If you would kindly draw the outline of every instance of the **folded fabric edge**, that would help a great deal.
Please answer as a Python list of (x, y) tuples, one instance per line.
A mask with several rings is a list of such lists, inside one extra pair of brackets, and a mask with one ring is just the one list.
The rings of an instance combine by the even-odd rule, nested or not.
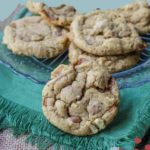
[(42, 136), (37, 135), (31, 130), (34, 130), (33, 125), (35, 123), (37, 123), (37, 125), (40, 120), (41, 122), (41, 115), (38, 114), (38, 113), (31, 111), (33, 110), (28, 110), (12, 102), (11, 102), (0, 96), (0, 131), (7, 129), (11, 129), (13, 133), (14, 137), (16, 137), (16, 138), (22, 135), (26, 135), (27, 137), (25, 142), (32, 144), (30, 145), (35, 145), (37, 146), (39, 150), (45, 150), (50, 147), (53, 146), (53, 149), (56, 150), (61, 146), (62, 150), (71, 150), (71, 147), (67, 145), (61, 145), (53, 140), (49, 138)]
[[(124, 138), (126, 139), (121, 139), (121, 141), (131, 141), (132, 139), (132, 143), (133, 145), (133, 142), (135, 147), (134, 138), (138, 137), (142, 139), (146, 133), (147, 131), (150, 127), (150, 95), (146, 98), (148, 99), (143, 105), (141, 109), (137, 111), (138, 116), (136, 120), (135, 121), (134, 126), (130, 129), (130, 133), (132, 133), (128, 136)], [(128, 147), (127, 143), (122, 142), (118, 141), (117, 146), (128, 150), (131, 150), (125, 147)], [(130, 149), (133, 150), (133, 149), (134, 148)]]
[[(42, 131), (48, 127), (44, 126), (47, 124), (43, 122), (42, 118), (43, 116), (38, 113), (31, 110), (30, 109), (28, 110), (14, 103), (9, 101), (6, 99), (2, 97), (0, 97), (0, 130), (10, 128), (13, 130), (14, 136), (19, 136), (24, 134), (28, 134), (26, 142), (28, 142), (32, 144), (32, 145), (36, 145), (39, 149), (44, 150), (51, 146), (53, 146), (53, 150), (58, 150), (61, 146), (61, 149), (67, 150), (75, 149), (79, 150), (83, 150), (92, 148), (96, 147), (95, 148), (99, 150), (103, 150), (103, 148), (108, 149), (111, 147), (115, 146), (123, 148), (126, 150), (126, 147), (128, 147), (128, 150), (133, 149), (135, 145), (133, 140), (136, 132), (138, 137), (143, 137), (145, 132), (149, 128), (150, 116), (150, 105), (149, 101), (147, 101), (143, 107), (144, 108), (144, 112), (139, 111), (138, 114), (140, 116), (135, 125), (131, 130), (132, 135), (119, 139), (109, 139), (105, 137), (104, 137), (98, 140), (100, 141), (96, 141), (95, 140), (96, 144), (87, 140), (87, 143), (86, 143), (79, 145), (71, 145), (69, 138), (65, 140), (67, 144), (63, 144), (65, 143), (58, 140), (59, 141), (56, 141), (57, 139), (42, 135), (41, 132)], [(39, 129), (39, 132), (37, 128), (37, 126), (35, 130), (35, 126), (38, 125)], [(42, 120), (42, 125), (41, 123)]]

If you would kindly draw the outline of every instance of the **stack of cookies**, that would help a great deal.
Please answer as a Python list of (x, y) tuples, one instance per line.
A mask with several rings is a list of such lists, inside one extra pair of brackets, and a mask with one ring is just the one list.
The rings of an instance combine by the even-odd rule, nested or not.
[(26, 6), (32, 13), (38, 15), (23, 18), (12, 22), (5, 28), (3, 41), (12, 51), (14, 53), (19, 55), (34, 56), (38, 58), (49, 58), (54, 57), (62, 53), (67, 49), (69, 49), (69, 65), (64, 65), (60, 64), (51, 74), (51, 79), (45, 86), (42, 93), (42, 107), (45, 117), (54, 125), (60, 129), (68, 133), (80, 136), (91, 135), (103, 130), (115, 117), (118, 109), (119, 99), (119, 90), (116, 81), (112, 78), (111, 73), (117, 72), (132, 67), (138, 62), (140, 54), (146, 45), (141, 39), (139, 35), (150, 32), (150, 7), (147, 2), (142, 2), (140, 1), (115, 10), (105, 10), (107, 11), (98, 10), (85, 14), (78, 14), (73, 6), (61, 5), (57, 7), (49, 7), (43, 3), (38, 3), (29, 1)]
[(88, 14), (79, 14), (73, 6), (61, 5), (57, 7), (49, 7), (45, 4), (40, 2), (35, 2), (29, 1), (26, 5), (30, 12), (39, 16), (32, 16), (23, 18), (12, 22), (5, 28), (4, 35), (3, 43), (7, 45), (12, 51), (14, 53), (19, 55), (34, 56), (38, 58), (51, 58), (56, 56), (60, 54), (69, 49), (69, 60), (73, 65), (79, 62), (83, 61), (87, 61), (90, 59), (97, 61), (101, 65), (105, 66), (112, 73), (113, 73), (127, 69), (135, 65), (139, 60), (140, 53), (147, 45), (140, 39), (139, 34), (144, 34), (150, 31), (150, 10), (149, 6), (147, 2), (140, 1), (123, 7), (115, 10), (108, 10), (104, 11), (100, 10), (95, 11)]
[(120, 71), (129, 68), (137, 63), (139, 59), (139, 55), (142, 50), (146, 47), (146, 45), (141, 39), (136, 29), (135, 29), (133, 24), (127, 22), (125, 18), (120, 15), (119, 16), (117, 12), (109, 11), (102, 11), (98, 10), (87, 14), (82, 14), (77, 16), (74, 20), (71, 25), (71, 33), (70, 37), (71, 41), (71, 44), (69, 48), (69, 59), (72, 64), (77, 64), (78, 62), (85, 61), (89, 61), (87, 60), (92, 59), (94, 60), (99, 64), (106, 67), (112, 73)]

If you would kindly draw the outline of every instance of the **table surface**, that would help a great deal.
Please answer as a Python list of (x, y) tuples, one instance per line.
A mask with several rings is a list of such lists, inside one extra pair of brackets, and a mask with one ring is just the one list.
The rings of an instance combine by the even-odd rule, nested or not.
[[(47, 3), (47, 4), (52, 6), (56, 6), (62, 3), (63, 3), (75, 6), (80, 12), (87, 12), (96, 8), (107, 9), (109, 9), (116, 8), (129, 3), (133, 1), (134, 0), (115, 0), (110, 2), (110, 0), (93, 0), (89, 1), (85, 0), (62, 0), (43, 0), (43, 2)], [(35, 147), (33, 147), (24, 143), (25, 137), (25, 136), (22, 137), (18, 139), (17, 140), (12, 137), (11, 133), (7, 130), (7, 131), (0, 133), (0, 144), (3, 148), (3, 150), (8, 150), (12, 149), (13, 150), (19, 149), (26, 150), (37, 150), (37, 148)], [(26, 3), (26, 0), (3, 0), (5, 1), (0, 0), (0, 19), (1, 21), (10, 15), (11, 13), (16, 7), (19, 3), (24, 4)], [(38, 1), (42, 1), (40, 0), (35, 0)], [(150, 0), (147, 1), (150, 3)], [(50, 150), (52, 148), (48, 149)]]

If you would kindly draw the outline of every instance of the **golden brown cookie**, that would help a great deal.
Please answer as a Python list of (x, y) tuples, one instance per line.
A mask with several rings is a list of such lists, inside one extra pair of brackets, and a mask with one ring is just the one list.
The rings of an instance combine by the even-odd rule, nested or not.
[(138, 52), (142, 50), (146, 47), (146, 45), (141, 39), (137, 32), (132, 24), (127, 23), (123, 17), (121, 17), (115, 12), (110, 11), (109, 15), (108, 12), (98, 10), (93, 12), (86, 15), (77, 15), (71, 25), (71, 32), (72, 36), (71, 40), (81, 49), (86, 52), (97, 55), (102, 56), (115, 55), (126, 54), (134, 51)]
[(25, 17), (25, 18), (14, 21), (7, 26), (6, 27), (4, 31), (4, 35), (3, 42), (5, 44), (11, 49), (13, 53), (20, 55), (33, 56), (35, 56), (39, 58), (50, 58), (58, 55), (65, 51), (67, 46), (68, 46), (68, 35), (67, 37), (68, 32), (64, 29), (60, 27), (52, 26), (54, 25), (49, 26), (40, 16), (33, 16), (29, 17)]
[(119, 95), (117, 83), (115, 81), (107, 71), (105, 68), (96, 64), (94, 60), (90, 62), (83, 63), (76, 66), (69, 65), (69, 66), (60, 65), (54, 72), (55, 75), (52, 80), (47, 83), (43, 90), (42, 99), (42, 108), (45, 116), (52, 124), (65, 132), (76, 135), (80, 136), (91, 135), (96, 133), (102, 130), (112, 121), (116, 114), (119, 101)]
[(127, 22), (132, 23), (140, 34), (144, 34), (148, 32), (150, 32), (150, 7), (147, 1), (141, 0), (138, 1), (130, 4), (129, 4), (121, 8), (117, 9), (118, 13), (123, 16), (126, 20)]
[(137, 64), (139, 60), (140, 54), (138, 53), (133, 53), (135, 52), (128, 54), (124, 55), (112, 56), (104, 56), (102, 57), (90, 54), (85, 52), (78, 48), (75, 44), (71, 43), (69, 49), (69, 60), (71, 63), (72, 64), (77, 64), (82, 61), (82, 62), (90, 60), (94, 60), (99, 64), (107, 68), (110, 73), (113, 73), (121, 71), (129, 68)]
[(76, 9), (72, 6), (70, 6), (63, 4), (57, 7), (49, 7), (45, 4), (40, 2), (34, 2), (30, 1), (27, 3), (27, 7), (32, 13), (39, 14), (51, 25), (52, 24), (65, 27), (65, 28), (69, 28), (70, 25), (76, 13)]

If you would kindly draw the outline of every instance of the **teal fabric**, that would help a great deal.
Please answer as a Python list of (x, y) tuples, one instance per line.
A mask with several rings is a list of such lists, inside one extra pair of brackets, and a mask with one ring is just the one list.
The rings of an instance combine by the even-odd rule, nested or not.
[(22, 77), (22, 78), (11, 72), (10, 69), (7, 68), (2, 65), (0, 67), (1, 72), (0, 75), (0, 95), (7, 98), (8, 99), (12, 100), (11, 101), (26, 107), (34, 110), (38, 112), (41, 112), (41, 95), (42, 89), (44, 85), (37, 84), (32, 81)]
[[(119, 111), (115, 119), (108, 128), (101, 132), (93, 136), (81, 137), (70, 135), (63, 132), (51, 125), (45, 118), (42, 113), (41, 108), (41, 93), (44, 85), (34, 82), (28, 78), (13, 72), (10, 68), (10, 66), (5, 66), (2, 64), (0, 64), (0, 129), (11, 128), (13, 129), (15, 135), (20, 135), (24, 133), (28, 133), (27, 141), (37, 145), (40, 149), (44, 150), (49, 146), (53, 144), (55, 149), (59, 149), (60, 145), (62, 145), (62, 149), (66, 150), (70, 150), (74, 148), (78, 150), (110, 150), (110, 148), (115, 146), (123, 148), (125, 150), (133, 150), (135, 145), (133, 139), (136, 137), (143, 137), (145, 133), (150, 126), (150, 65), (148, 65), (143, 69), (127, 76), (123, 78), (118, 78), (117, 81), (120, 88), (120, 101)], [(1, 44), (2, 48), (4, 46)], [(24, 14), (20, 15), (23, 16)]]
[(128, 150), (132, 150), (134, 146), (134, 142), (133, 140), (136, 136), (141, 137), (143, 136), (150, 125), (150, 91), (149, 93), (150, 86), (150, 82), (134, 88), (127, 88), (120, 90), (120, 97), (121, 101), (118, 114), (116, 118), (113, 122), (107, 129), (96, 135), (87, 137), (79, 137), (70, 135), (63, 132), (53, 126), (47, 122), (41, 111), (41, 91), (44, 85), (39, 85), (21, 76), (14, 74), (11, 70), (7, 68), (0, 64), (0, 71), (1, 69), (0, 78), (0, 92), (1, 96), (0, 105), (0, 117), (1, 123), (8, 127), (22, 129), (21, 131), (27, 132), (33, 136), (41, 137), (41, 139), (46, 138), (47, 140), (51, 140), (63, 145), (74, 147), (77, 149), (82, 150), (87, 149), (92, 150), (109, 150), (113, 146), (118, 146)]

